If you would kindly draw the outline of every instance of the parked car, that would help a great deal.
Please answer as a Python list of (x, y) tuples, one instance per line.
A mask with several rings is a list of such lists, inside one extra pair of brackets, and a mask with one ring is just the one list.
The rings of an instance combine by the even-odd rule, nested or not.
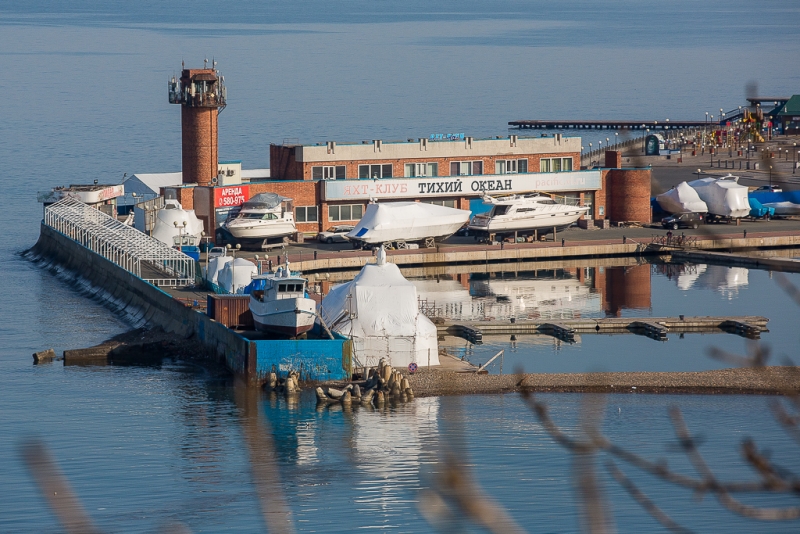
[(676, 230), (679, 228), (698, 228), (699, 224), (703, 222), (704, 213), (682, 213), (678, 214), (674, 214), (661, 220), (663, 228), (670, 228)]
[(345, 242), (349, 240), (344, 236), (355, 228), (353, 225), (337, 225), (339, 226), (334, 226), (318, 234), (318, 241), (330, 244), (336, 242)]

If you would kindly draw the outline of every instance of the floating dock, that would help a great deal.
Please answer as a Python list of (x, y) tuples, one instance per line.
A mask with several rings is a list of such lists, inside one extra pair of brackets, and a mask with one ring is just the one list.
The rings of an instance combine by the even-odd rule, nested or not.
[(484, 335), (549, 335), (567, 342), (574, 342), (574, 334), (639, 334), (658, 340), (666, 340), (667, 334), (702, 333), (731, 333), (752, 339), (759, 339), (761, 333), (768, 332), (767, 325), (769, 319), (761, 316), (729, 316), (717, 317), (703, 316), (693, 317), (679, 316), (677, 317), (646, 317), (578, 319), (551, 321), (497, 321), (447, 322), (437, 327), (440, 335), (454, 335), (475, 343), (481, 342)]

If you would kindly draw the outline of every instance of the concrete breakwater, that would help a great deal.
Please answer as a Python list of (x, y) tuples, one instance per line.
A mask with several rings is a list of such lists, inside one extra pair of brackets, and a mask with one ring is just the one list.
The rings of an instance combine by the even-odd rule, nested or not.
[(174, 336), (185, 339), (194, 338), (205, 348), (207, 357), (223, 362), (233, 373), (246, 378), (249, 383), (257, 383), (256, 362), (251, 354), (251, 342), (235, 332), (212, 320), (205, 315), (189, 308), (160, 289), (146, 282), (46, 225), (42, 224), (39, 239), (35, 245), (27, 254), (32, 259), (46, 262), (61, 269), (65, 275), (74, 279), (87, 293), (104, 302), (123, 316), (128, 322), (137, 327), (157, 327)]

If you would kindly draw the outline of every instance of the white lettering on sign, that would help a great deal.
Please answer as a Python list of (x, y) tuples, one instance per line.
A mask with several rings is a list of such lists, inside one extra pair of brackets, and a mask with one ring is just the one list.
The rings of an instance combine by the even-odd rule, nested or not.
[(221, 187), (215, 188), (214, 193), (215, 207), (232, 207), (242, 205), (249, 197), (249, 186), (237, 186), (235, 187)]
[(569, 191), (598, 190), (601, 186), (600, 170), (574, 171), (555, 173), (538, 173), (499, 175), (407, 178), (403, 179), (372, 179), (324, 181), (325, 200), (341, 200), (403, 198), (470, 196), (480, 196), (486, 193), (502, 192), (506, 193)]

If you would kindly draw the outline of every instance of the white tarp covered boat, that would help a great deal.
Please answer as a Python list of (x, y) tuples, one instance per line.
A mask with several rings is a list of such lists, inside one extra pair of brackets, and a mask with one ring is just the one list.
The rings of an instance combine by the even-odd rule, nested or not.
[(366, 264), (353, 280), (333, 288), (320, 304), (319, 313), (331, 331), (351, 339), (355, 356), (361, 365), (376, 366), (382, 357), (386, 357), (393, 367), (404, 368), (415, 362), (418, 366), (439, 365), (437, 333), (437, 328), (426, 316), (420, 313), (416, 287), (409, 281), (405, 279), (396, 265), (386, 261), (385, 251), (381, 248), (378, 252), (376, 264)]
[(716, 178), (710, 177), (698, 179), (688, 183), (696, 191), (698, 195), (707, 205), (708, 213), (723, 217), (740, 218), (749, 216), (750, 208), (748, 197), (748, 188), (738, 184), (738, 177), (729, 175), (722, 178)]
[(368, 205), (363, 217), (346, 237), (355, 244), (377, 245), (387, 243), (424, 241), (427, 247), (433, 246), (433, 240), (448, 237), (454, 233), (469, 220), (470, 211), (419, 202), (393, 202), (391, 203), (373, 203)]
[(694, 188), (684, 181), (666, 192), (656, 196), (656, 200), (662, 209), (669, 213), (706, 213), (709, 211), (706, 203), (700, 197)]
[(156, 220), (152, 232), (152, 237), (170, 246), (199, 246), (203, 231), (203, 222), (198, 219), (194, 210), (184, 210), (179, 202), (168, 198), (165, 202), (165, 207), (157, 211)]
[(236, 258), (226, 262), (218, 272), (216, 285), (225, 293), (232, 294), (242, 294), (244, 287), (250, 284), (253, 278), (258, 275), (258, 270), (255, 264), (248, 260), (243, 258)]

